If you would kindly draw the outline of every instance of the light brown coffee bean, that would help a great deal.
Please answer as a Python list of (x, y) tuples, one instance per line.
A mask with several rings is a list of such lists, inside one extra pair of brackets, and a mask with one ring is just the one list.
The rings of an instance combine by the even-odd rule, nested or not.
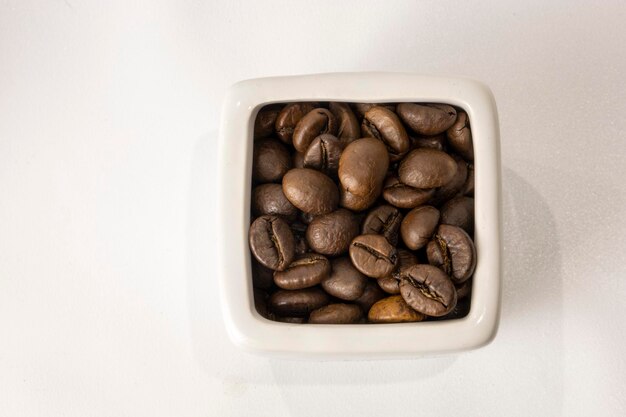
[(454, 159), (445, 153), (434, 149), (424, 148), (420, 148), (412, 151), (401, 161), (398, 170), (399, 179), (403, 183), (415, 188), (426, 189), (440, 187), (446, 184), (455, 177), (457, 169), (457, 164)]
[(381, 299), (373, 305), (369, 311), (368, 316), (369, 321), (373, 323), (391, 323), (412, 322), (416, 322), (424, 320), (425, 316), (411, 308), (404, 300), (401, 296), (397, 295)]
[(456, 110), (451, 106), (443, 104), (425, 104), (401, 103), (395, 108), (398, 114), (404, 123), (410, 127), (414, 132), (423, 135), (436, 135), (444, 132), (453, 125), (457, 116)]
[(302, 211), (314, 215), (318, 215), (330, 213), (337, 208), (339, 200), (339, 192), (335, 184), (332, 179), (318, 171), (305, 168), (300, 169), (292, 169), (285, 174), (282, 185), (284, 194), (289, 201), (296, 207)]
[(410, 211), (405, 217), (401, 224), (400, 231), (403, 241), (408, 248), (414, 250), (420, 249), (428, 243), (438, 225), (440, 217), (440, 211), (431, 206), (421, 206)]

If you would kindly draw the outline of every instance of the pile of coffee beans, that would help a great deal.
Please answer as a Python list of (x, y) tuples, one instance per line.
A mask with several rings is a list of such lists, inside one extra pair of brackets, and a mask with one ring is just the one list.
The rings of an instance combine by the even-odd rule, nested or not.
[(446, 104), (416, 103), (371, 104), (330, 102), (325, 103), (296, 102), (267, 105), (261, 109), (255, 121), (251, 205), (252, 222), (249, 231), (255, 303), (258, 312), (267, 319), (292, 323), (391, 323), (460, 318), (468, 314), (476, 254), (473, 238), (474, 212), (473, 144), (468, 116), (463, 110)]

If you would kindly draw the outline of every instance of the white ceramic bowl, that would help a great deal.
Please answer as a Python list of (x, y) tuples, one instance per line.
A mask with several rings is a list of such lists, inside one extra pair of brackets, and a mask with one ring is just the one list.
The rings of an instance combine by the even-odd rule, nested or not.
[[(332, 73), (312, 75), (256, 79), (239, 82), (229, 89), (223, 105), (220, 134), (220, 175), (219, 212), (220, 230), (218, 236), (220, 248), (218, 278), (220, 284), (223, 315), (227, 331), (235, 345), (252, 352), (282, 356), (305, 358), (317, 357), (346, 359), (412, 357), (473, 349), (488, 344), (495, 335), (499, 320), (501, 269), (501, 226), (499, 129), (495, 102), (489, 89), (482, 84), (468, 79), (425, 76), (401, 73)], [(391, 324), (330, 325), (314, 324), (292, 324), (269, 321), (258, 314), (254, 306), (248, 236), (253, 139), (252, 134), (255, 117), (262, 106), (271, 103), (292, 101), (395, 102), (441, 102), (461, 107), (468, 113), (473, 134), (475, 162), (475, 241), (478, 257), (474, 276), (471, 309), (467, 316), (458, 320)]]

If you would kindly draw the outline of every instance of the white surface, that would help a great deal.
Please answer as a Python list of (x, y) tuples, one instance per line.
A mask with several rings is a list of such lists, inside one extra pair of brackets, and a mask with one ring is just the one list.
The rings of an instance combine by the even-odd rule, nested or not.
[[(220, 156), (219, 217), (219, 265), (217, 269), (225, 328), (233, 342), (246, 350), (275, 356), (311, 358), (316, 357), (343, 359), (415, 357), (426, 354), (437, 354), (473, 349), (484, 345), (493, 338), (498, 323), (501, 288), (501, 236), (499, 131), (497, 113), (492, 93), (482, 83), (462, 78), (425, 76), (405, 73), (363, 72), (359, 73), (337, 73), (255, 79), (239, 82), (228, 90), (223, 106), (219, 137)], [(473, 279), (471, 310), (464, 319), (413, 324), (399, 323), (380, 326), (346, 325), (303, 325), (272, 322), (260, 316), (254, 307), (248, 238), (251, 177), (253, 125), (258, 111), (264, 104), (289, 101), (396, 102), (443, 102), (464, 108), (471, 121), (475, 160), (475, 196), (476, 212), (474, 240), (477, 248), (478, 257)]]
[[(336, 415), (623, 416), (626, 412), (624, 344), (626, 340), (625, 217), (626, 47), (625, 2), (473, 2), (399, 1), (291, 2), (112, 2), (50, 1), (4, 1), (0, 10), (0, 414), (4, 416), (290, 416)], [(220, 316), (211, 256), (215, 253), (214, 183), (217, 152), (214, 133), (225, 88), (236, 80), (260, 76), (342, 70), (391, 70), (465, 75), (485, 81), (494, 91), (500, 113), (503, 165), (505, 268), (502, 319), (498, 336), (489, 347), (463, 355), (411, 361), (309, 363), (262, 359), (241, 353), (228, 342)]]

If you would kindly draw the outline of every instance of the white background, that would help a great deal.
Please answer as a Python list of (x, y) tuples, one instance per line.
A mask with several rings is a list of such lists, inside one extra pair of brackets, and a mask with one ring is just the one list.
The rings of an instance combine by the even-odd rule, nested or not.
[[(90, 2), (78, 0), (2, 1), (0, 8), (0, 416), (367, 416), (396, 415), (449, 416), (622, 416), (626, 414), (626, 362), (624, 358), (626, 302), (626, 194), (624, 186), (626, 147), (626, 4), (622, 1), (583, 2), (329, 1), (266, 1)], [(220, 315), (214, 271), (215, 235), (216, 127), (226, 86), (240, 79), (272, 75), (355, 70), (384, 70), (471, 76), (488, 84), (495, 94), (501, 118), (504, 206), (505, 266), (502, 320), (498, 337), (487, 348), (461, 355), (405, 361), (343, 362), (297, 362), (263, 359), (238, 352), (227, 340)]]

